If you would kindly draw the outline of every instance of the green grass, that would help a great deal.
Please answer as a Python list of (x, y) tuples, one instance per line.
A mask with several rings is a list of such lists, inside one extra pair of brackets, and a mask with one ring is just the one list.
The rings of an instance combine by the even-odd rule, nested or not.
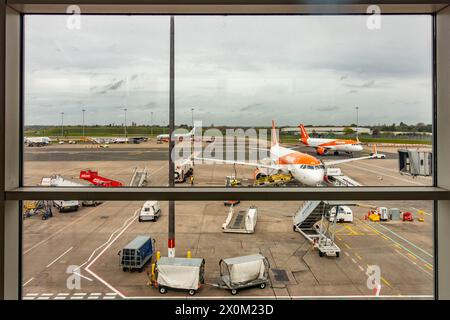
[[(117, 137), (125, 136), (125, 131), (123, 127), (95, 126), (86, 126), (85, 129), (85, 136), (96, 137), (108, 137), (112, 136)], [(61, 137), (61, 127), (49, 127), (51, 128), (27, 129), (25, 130), (24, 135), (28, 137), (44, 136), (55, 137)], [(127, 127), (127, 136), (150, 136), (151, 132), (152, 131), (150, 127)], [(64, 137), (83, 137), (83, 131), (81, 126), (64, 126)], [(168, 132), (168, 128), (154, 127), (153, 130), (153, 136)]]

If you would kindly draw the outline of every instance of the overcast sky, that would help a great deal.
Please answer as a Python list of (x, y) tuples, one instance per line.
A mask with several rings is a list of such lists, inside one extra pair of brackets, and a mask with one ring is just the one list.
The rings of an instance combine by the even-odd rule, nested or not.
[[(207, 125), (268, 126), (273, 118), (279, 125), (296, 125), (300, 123), (320, 125), (333, 124), (344, 125), (356, 122), (355, 106), (359, 107), (360, 124), (431, 122), (432, 94), (431, 57), (431, 18), (427, 16), (383, 16), (381, 30), (368, 30), (365, 16), (182, 16), (176, 17), (175, 36), (176, 68), (176, 123), (191, 123), (191, 107), (197, 120), (201, 120)], [(169, 50), (169, 16), (82, 16), (80, 31), (66, 28), (66, 16), (27, 16), (25, 20), (25, 94), (26, 124), (60, 124), (63, 111), (65, 124), (82, 124), (82, 108), (86, 109), (86, 124), (124, 123), (124, 108), (127, 108), (127, 123), (149, 124), (152, 110), (155, 124), (168, 124)]]

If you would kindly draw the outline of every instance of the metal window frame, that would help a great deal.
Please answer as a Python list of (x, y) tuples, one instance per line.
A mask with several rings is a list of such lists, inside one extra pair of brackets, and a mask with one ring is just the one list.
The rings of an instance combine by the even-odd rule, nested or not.
[[(258, 1), (227, 1), (228, 5), (224, 5), (224, 1), (174, 1), (175, 5), (167, 6), (164, 1), (136, 0), (126, 8), (127, 1), (102, 0), (92, 1), (87, 0), (59, 1), (24, 1), (7, 0), (0, 2), (0, 42), (5, 44), (5, 50), (0, 51), (0, 96), (5, 97), (0, 103), (0, 122), (2, 126), (0, 132), (0, 185), (2, 196), (0, 200), (0, 238), (2, 242), (0, 246), (0, 298), (13, 299), (21, 299), (21, 220), (18, 214), (20, 201), (25, 200), (53, 199), (106, 200), (145, 200), (149, 198), (173, 201), (213, 201), (231, 197), (241, 200), (285, 201), (322, 200), (434, 200), (435, 298), (450, 298), (450, 276), (446, 275), (450, 269), (450, 254), (446, 253), (438, 243), (443, 243), (440, 238), (446, 227), (450, 227), (450, 178), (438, 176), (438, 166), (448, 174), (448, 169), (442, 164), (450, 163), (449, 151), (437, 152), (450, 137), (450, 129), (445, 128), (437, 116), (450, 114), (445, 105), (448, 98), (445, 94), (445, 85), (448, 80), (443, 74), (437, 72), (441, 65), (447, 66), (445, 58), (437, 53), (450, 51), (445, 45), (443, 49), (437, 45), (439, 39), (444, 39), (447, 25), (450, 18), (443, 18), (440, 25), (436, 19), (442, 12), (444, 17), (450, 16), (450, 10), (447, 4), (443, 4), (439, 1), (409, 1), (413, 4), (398, 4), (398, 1), (356, 1), (327, 1), (278, 1), (262, 0)], [(143, 14), (155, 13), (162, 14), (316, 14), (364, 14), (368, 4), (380, 4), (384, 12), (390, 14), (433, 14), (433, 133), (434, 138), (433, 151), (435, 163), (433, 186), (427, 187), (369, 187), (347, 188), (292, 188), (236, 189), (200, 187), (190, 188), (177, 187), (147, 188), (117, 188), (113, 189), (87, 188), (53, 188), (23, 187), (21, 183), (22, 179), (21, 153), (22, 117), (23, 113), (21, 107), (22, 83), (18, 76), (22, 74), (23, 47), (19, 42), (23, 40), (21, 29), (23, 13), (63, 13), (67, 4), (82, 4), (83, 12), (106, 14), (128, 13)], [(442, 23), (442, 35), (438, 37), (435, 32)], [(439, 215), (437, 211), (446, 213)], [(238, 5), (243, 2), (247, 5)], [(438, 270), (448, 271), (443, 273)]]

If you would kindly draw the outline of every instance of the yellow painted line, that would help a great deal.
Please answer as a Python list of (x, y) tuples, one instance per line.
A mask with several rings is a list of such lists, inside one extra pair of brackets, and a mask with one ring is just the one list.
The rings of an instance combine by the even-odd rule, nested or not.
[(348, 249), (352, 249), (351, 248), (348, 244), (344, 243), (344, 244)]
[(417, 260), (417, 258), (413, 255), (409, 253), (406, 254), (415, 260)]
[(427, 264), (423, 264), (426, 265), (424, 266), (431, 270), (435, 270), (434, 269), (431, 265)]
[(387, 286), (391, 287), (391, 285), (385, 278), (381, 277), (381, 279)]
[(363, 259), (360, 255), (356, 253), (356, 255), (355, 253), (356, 257), (360, 260), (364, 260)]
[(394, 244), (394, 246), (400, 249), (402, 249), (402, 247), (398, 244)]
[(338, 236), (336, 236), (338, 240), (342, 241), (340, 240), (343, 240)]

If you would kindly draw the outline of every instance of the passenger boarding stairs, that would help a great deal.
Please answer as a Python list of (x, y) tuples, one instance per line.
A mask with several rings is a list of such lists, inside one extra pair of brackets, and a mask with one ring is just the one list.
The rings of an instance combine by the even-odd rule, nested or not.
[(293, 220), (294, 226), (294, 231), (300, 231), (300, 230), (304, 233), (312, 235), (317, 234), (317, 228), (314, 227), (315, 223), (321, 220), (324, 213), (329, 211), (329, 206), (326, 202), (322, 201), (306, 201), (299, 209), (295, 215)]
[[(293, 219), (293, 230), (299, 232), (319, 250), (319, 255), (332, 255), (338, 257), (340, 252), (340, 249), (334, 242), (335, 221), (331, 227), (329, 223), (325, 223), (325, 219), (329, 214), (332, 205), (327, 201), (307, 201), (298, 210)], [(320, 224), (315, 224), (320, 221)]]
[(132, 177), (130, 182), (130, 186), (133, 187), (142, 187), (147, 181), (148, 174), (148, 170), (146, 167), (143, 169), (134, 168)]

